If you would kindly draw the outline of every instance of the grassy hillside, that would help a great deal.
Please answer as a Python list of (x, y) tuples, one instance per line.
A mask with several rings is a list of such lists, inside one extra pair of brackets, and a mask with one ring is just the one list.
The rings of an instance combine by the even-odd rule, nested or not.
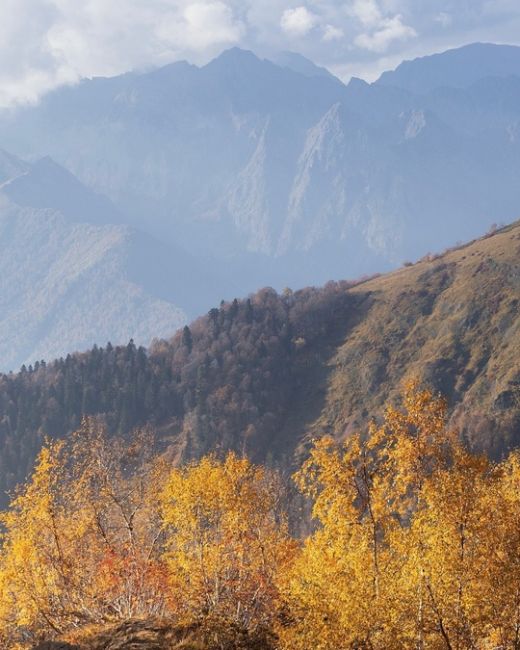
[(403, 379), (416, 376), (446, 394), (449, 400), (452, 424), (469, 436), (471, 444), (497, 455), (520, 442), (519, 372), (520, 224), (516, 224), (467, 245), (384, 276), (355, 284), (331, 283), (322, 288), (279, 294), (268, 288), (244, 300), (220, 305), (169, 340), (156, 342), (148, 352), (135, 346), (95, 348), (89, 352), (0, 377), (0, 466), (3, 488), (9, 488), (27, 474), (44, 435), (61, 436), (78, 427), (83, 414), (103, 416), (110, 431), (123, 434), (139, 426), (151, 426), (168, 446), (175, 461), (197, 457), (208, 451), (234, 449), (258, 461), (287, 467), (304, 451), (309, 438), (329, 432), (339, 438), (364, 425), (369, 414), (380, 413), (384, 402), (395, 397)]
[(440, 256), (430, 257), (414, 265), (359, 285), (350, 291), (353, 296), (363, 297), (366, 308), (360, 321), (347, 335), (328, 364), (327, 391), (322, 411), (313, 426), (314, 431), (330, 430), (338, 433), (362, 422), (367, 413), (376, 413), (386, 399), (395, 395), (403, 378), (418, 377), (448, 396), (452, 410), (452, 424), (471, 437), (471, 443), (497, 453), (520, 442), (520, 319), (519, 315), (520, 283), (520, 226), (515, 224), (494, 234)]

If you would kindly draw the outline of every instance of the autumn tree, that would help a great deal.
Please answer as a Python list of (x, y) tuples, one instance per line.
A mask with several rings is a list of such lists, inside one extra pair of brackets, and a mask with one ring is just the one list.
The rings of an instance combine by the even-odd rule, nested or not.
[(484, 497), (483, 509), (489, 514), (486, 520), (491, 519), (491, 524), (485, 532), (486, 548), (484, 560), (486, 565), (484, 574), (488, 581), (487, 597), (484, 606), (488, 619), (493, 622), (492, 640), (496, 646), (520, 650), (520, 453), (516, 449), (493, 471), (494, 484), (493, 491), (488, 490)]
[[(18, 639), (30, 638), (47, 630), (60, 632), (65, 624), (67, 606), (63, 602), (63, 595), (70, 590), (71, 581), (75, 579), (71, 570), (71, 559), (67, 549), (62, 548), (64, 540), (61, 528), (64, 515), (59, 498), (59, 485), (57, 480), (64, 443), (48, 443), (40, 452), (34, 473), (28, 485), (13, 499), (10, 509), (2, 515), (3, 535), (0, 581), (0, 617), (3, 642), (14, 646)], [(72, 608), (76, 610), (76, 602)]]
[(210, 455), (198, 462), (172, 471), (160, 497), (162, 516), (165, 528), (165, 559), (168, 567), (174, 610), (186, 620), (215, 616), (251, 629), (269, 625), (275, 615), (278, 594), (276, 585), (277, 575), (286, 565), (294, 550), (294, 544), (288, 536), (285, 517), (280, 507), (280, 491), (275, 477), (270, 472), (230, 453), (223, 462)]
[(100, 617), (122, 619), (146, 615), (162, 616), (167, 609), (166, 568), (159, 558), (163, 533), (159, 510), (159, 496), (166, 474), (166, 462), (155, 453), (153, 435), (146, 430), (135, 432), (131, 441), (107, 437), (105, 431), (93, 418), (84, 422), (82, 428), (71, 436), (67, 479), (70, 483), (69, 507), (75, 512), (81, 513), (90, 522), (83, 555), (96, 567), (96, 579), (91, 582)]
[[(154, 436), (143, 430), (127, 441), (108, 436), (100, 420), (88, 419), (65, 441), (45, 442), (31, 476), (2, 515), (2, 553), (0, 559), (0, 643), (7, 648), (28, 649), (37, 638), (73, 636), (89, 626), (130, 619), (169, 618), (219, 647), (232, 648), (239, 633), (243, 647), (271, 648), (274, 639), (279, 650), (520, 650), (520, 453), (514, 450), (501, 463), (471, 452), (448, 426), (445, 399), (411, 381), (406, 385), (399, 407), (388, 407), (381, 422), (340, 442), (328, 437), (317, 440), (294, 480), (312, 508), (313, 526), (307, 538), (296, 542), (289, 534), (283, 506), (285, 500), (278, 475), (230, 452), (223, 460), (215, 455), (175, 468), (155, 449)], [(221, 312), (213, 315), (219, 328), (228, 326)]]
[(146, 446), (139, 438), (129, 447), (121, 441), (107, 439), (102, 428), (94, 420), (86, 420), (80, 429), (66, 442), (47, 442), (40, 453), (31, 479), (13, 500), (8, 510), (2, 515), (3, 533), (2, 558), (0, 562), (0, 624), (4, 633), (13, 638), (35, 638), (40, 635), (58, 634), (83, 625), (138, 616), (164, 614), (166, 606), (165, 568), (159, 558), (160, 524), (157, 505), (161, 465), (146, 454)]
[(297, 624), (281, 631), (288, 648), (303, 649), (311, 642), (315, 647), (332, 650), (339, 647), (382, 649), (421, 646), (424, 626), (424, 593), (421, 542), (413, 570), (406, 579), (402, 578), (406, 566), (410, 567), (410, 523), (417, 512), (423, 510), (423, 487), (427, 478), (449, 465), (453, 435), (446, 432), (446, 405), (444, 400), (410, 382), (404, 389), (402, 409), (387, 408), (382, 426), (372, 425), (366, 435), (353, 435), (340, 445), (328, 437), (316, 442), (308, 460), (296, 475), (296, 480), (303, 492), (314, 501), (312, 515), (319, 523), (318, 529), (305, 543), (302, 553), (285, 584), (286, 595)]
[(472, 455), (460, 445), (455, 445), (452, 466), (438, 471), (427, 478), (421, 490), (421, 508), (415, 512), (405, 538), (408, 555), (405, 572), (414, 591), (403, 590), (403, 601), (407, 596), (413, 605), (413, 591), (418, 594), (415, 600), (421, 605), (422, 615), (419, 620), (418, 639), (424, 648), (438, 645), (449, 650), (459, 650), (478, 647), (477, 643), (486, 637), (491, 621), (486, 618), (485, 603), (490, 594), (488, 590), (490, 586), (487, 574), (492, 560), (492, 550), (488, 545), (492, 524), (490, 513), (486, 507), (486, 492), (493, 487), (487, 479), (488, 461), (483, 457)]
[(316, 442), (309, 459), (295, 477), (303, 493), (314, 500), (312, 515), (319, 523), (319, 528), (305, 543), (301, 554), (286, 577), (281, 579), (295, 624), (280, 630), (286, 648), (297, 649), (312, 647), (327, 649), (343, 647), (389, 647), (392, 630), (389, 618), (393, 611), (395, 578), (401, 565), (389, 548), (388, 540), (397, 525), (389, 501), (390, 457), (382, 448), (382, 431), (374, 428), (367, 439), (354, 435), (343, 445), (338, 445), (329, 437)]

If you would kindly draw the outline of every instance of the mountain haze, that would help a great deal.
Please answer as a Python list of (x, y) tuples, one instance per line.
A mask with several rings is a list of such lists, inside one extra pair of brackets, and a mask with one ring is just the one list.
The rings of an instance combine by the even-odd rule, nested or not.
[[(74, 173), (86, 185), (109, 198), (133, 226), (203, 257), (209, 255), (229, 270), (235, 284), (225, 282), (217, 299), (252, 290), (267, 282), (279, 288), (291, 283), (296, 286), (382, 270), (484, 232), (494, 222), (507, 222), (517, 217), (520, 194), (517, 178), (519, 166), (519, 47), (475, 45), (405, 64), (373, 85), (354, 79), (346, 86), (299, 56), (287, 52), (278, 57), (278, 65), (235, 47), (202, 68), (180, 62), (144, 74), (130, 73), (114, 78), (97, 78), (51, 92), (37, 106), (4, 113), (0, 120), (0, 140), (12, 151), (26, 157), (49, 155)], [(431, 80), (421, 89), (406, 81), (409, 68), (414, 78)]]
[(425, 254), (483, 234), (494, 223), (510, 222), (520, 214), (520, 47), (476, 44), (406, 63), (371, 85), (355, 78), (347, 85), (301, 56), (287, 51), (269, 61), (234, 47), (201, 68), (181, 61), (149, 72), (91, 79), (48, 93), (39, 104), (0, 112), (0, 144), (10, 152), (0, 155), (0, 177), (4, 316), (0, 320), (0, 368), (10, 369), (42, 357), (50, 358), (99, 343), (125, 343), (131, 337), (146, 345), (153, 336), (167, 336), (212, 305), (269, 285), (278, 290), (387, 271)]
[(48, 157), (29, 164), (1, 151), (0, 163), (0, 364), (3, 369), (12, 369), (45, 358), (52, 358), (69, 351), (85, 349), (97, 342), (134, 340), (147, 345), (155, 336), (168, 336), (206, 305), (204, 296), (205, 286), (211, 284), (189, 255), (125, 224), (123, 215), (108, 199), (85, 187), (71, 174)]
[(310, 77), (322, 76), (331, 79), (335, 79), (338, 83), (341, 81), (325, 68), (317, 65), (302, 55), (295, 52), (287, 51), (283, 51), (271, 56), (267, 58), (280, 67), (285, 67), (305, 76)]
[(509, 45), (499, 45), (491, 43), (473, 43), (447, 52), (421, 57), (411, 61), (404, 61), (393, 71), (384, 72), (376, 83), (381, 85), (398, 87), (419, 94), (425, 94), (442, 87), (465, 88), (487, 77), (498, 77), (505, 78), (519, 75), (520, 67), (520, 47)]

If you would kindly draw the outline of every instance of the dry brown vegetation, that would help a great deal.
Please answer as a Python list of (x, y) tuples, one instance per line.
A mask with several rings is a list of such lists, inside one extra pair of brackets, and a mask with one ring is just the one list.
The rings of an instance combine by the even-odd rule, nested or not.
[(406, 377), (418, 377), (447, 396), (451, 409), (451, 421), (476, 449), (484, 449), (497, 456), (520, 443), (520, 264), (520, 225), (514, 224), (477, 241), (449, 252), (438, 259), (420, 262), (409, 268), (385, 275), (353, 288), (349, 293), (365, 298), (367, 307), (359, 324), (350, 331), (329, 362), (330, 372), (325, 403), (312, 431), (346, 430), (365, 421), (367, 413), (376, 412), (386, 400), (396, 397), (396, 388)]

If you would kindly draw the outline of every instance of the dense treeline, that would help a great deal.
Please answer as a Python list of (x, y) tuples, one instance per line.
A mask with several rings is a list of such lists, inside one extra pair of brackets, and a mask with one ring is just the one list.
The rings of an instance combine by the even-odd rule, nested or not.
[(3, 533), (0, 563), (0, 634), (3, 647), (24, 649), (40, 638), (59, 638), (80, 644), (102, 626), (132, 619), (168, 621), (175, 629), (202, 630), (198, 644), (178, 647), (348, 650), (457, 650), (516, 649), (520, 648), (520, 453), (516, 451), (499, 463), (469, 452), (455, 433), (447, 428), (446, 400), (412, 382), (406, 386), (401, 408), (387, 407), (383, 423), (340, 444), (327, 437), (315, 441), (309, 457), (293, 478), (311, 502), (317, 528), (304, 540), (292, 539), (287, 528), (282, 487), (275, 473), (231, 453), (219, 460), (214, 454), (177, 469), (155, 451), (145, 432), (132, 441), (108, 440), (96, 420), (85, 421), (79, 431), (65, 441), (48, 442), (40, 452), (34, 473), (2, 516)]
[(0, 490), (8, 489), (27, 475), (46, 435), (60, 437), (76, 429), (85, 415), (102, 415), (110, 434), (126, 434), (134, 428), (147, 424), (158, 430), (168, 424), (168, 434), (181, 433), (183, 458), (199, 457), (218, 443), (221, 449), (263, 453), (277, 434), (296, 386), (305, 370), (305, 363), (301, 361), (319, 337), (326, 338), (339, 327), (344, 326), (356, 300), (347, 293), (348, 283), (330, 283), (322, 289), (307, 289), (278, 295), (273, 289), (265, 289), (247, 299), (224, 304), (176, 334), (172, 340), (156, 342), (149, 351), (135, 345), (95, 347), (87, 353), (71, 355), (48, 364), (38, 363), (17, 373), (0, 375)]

